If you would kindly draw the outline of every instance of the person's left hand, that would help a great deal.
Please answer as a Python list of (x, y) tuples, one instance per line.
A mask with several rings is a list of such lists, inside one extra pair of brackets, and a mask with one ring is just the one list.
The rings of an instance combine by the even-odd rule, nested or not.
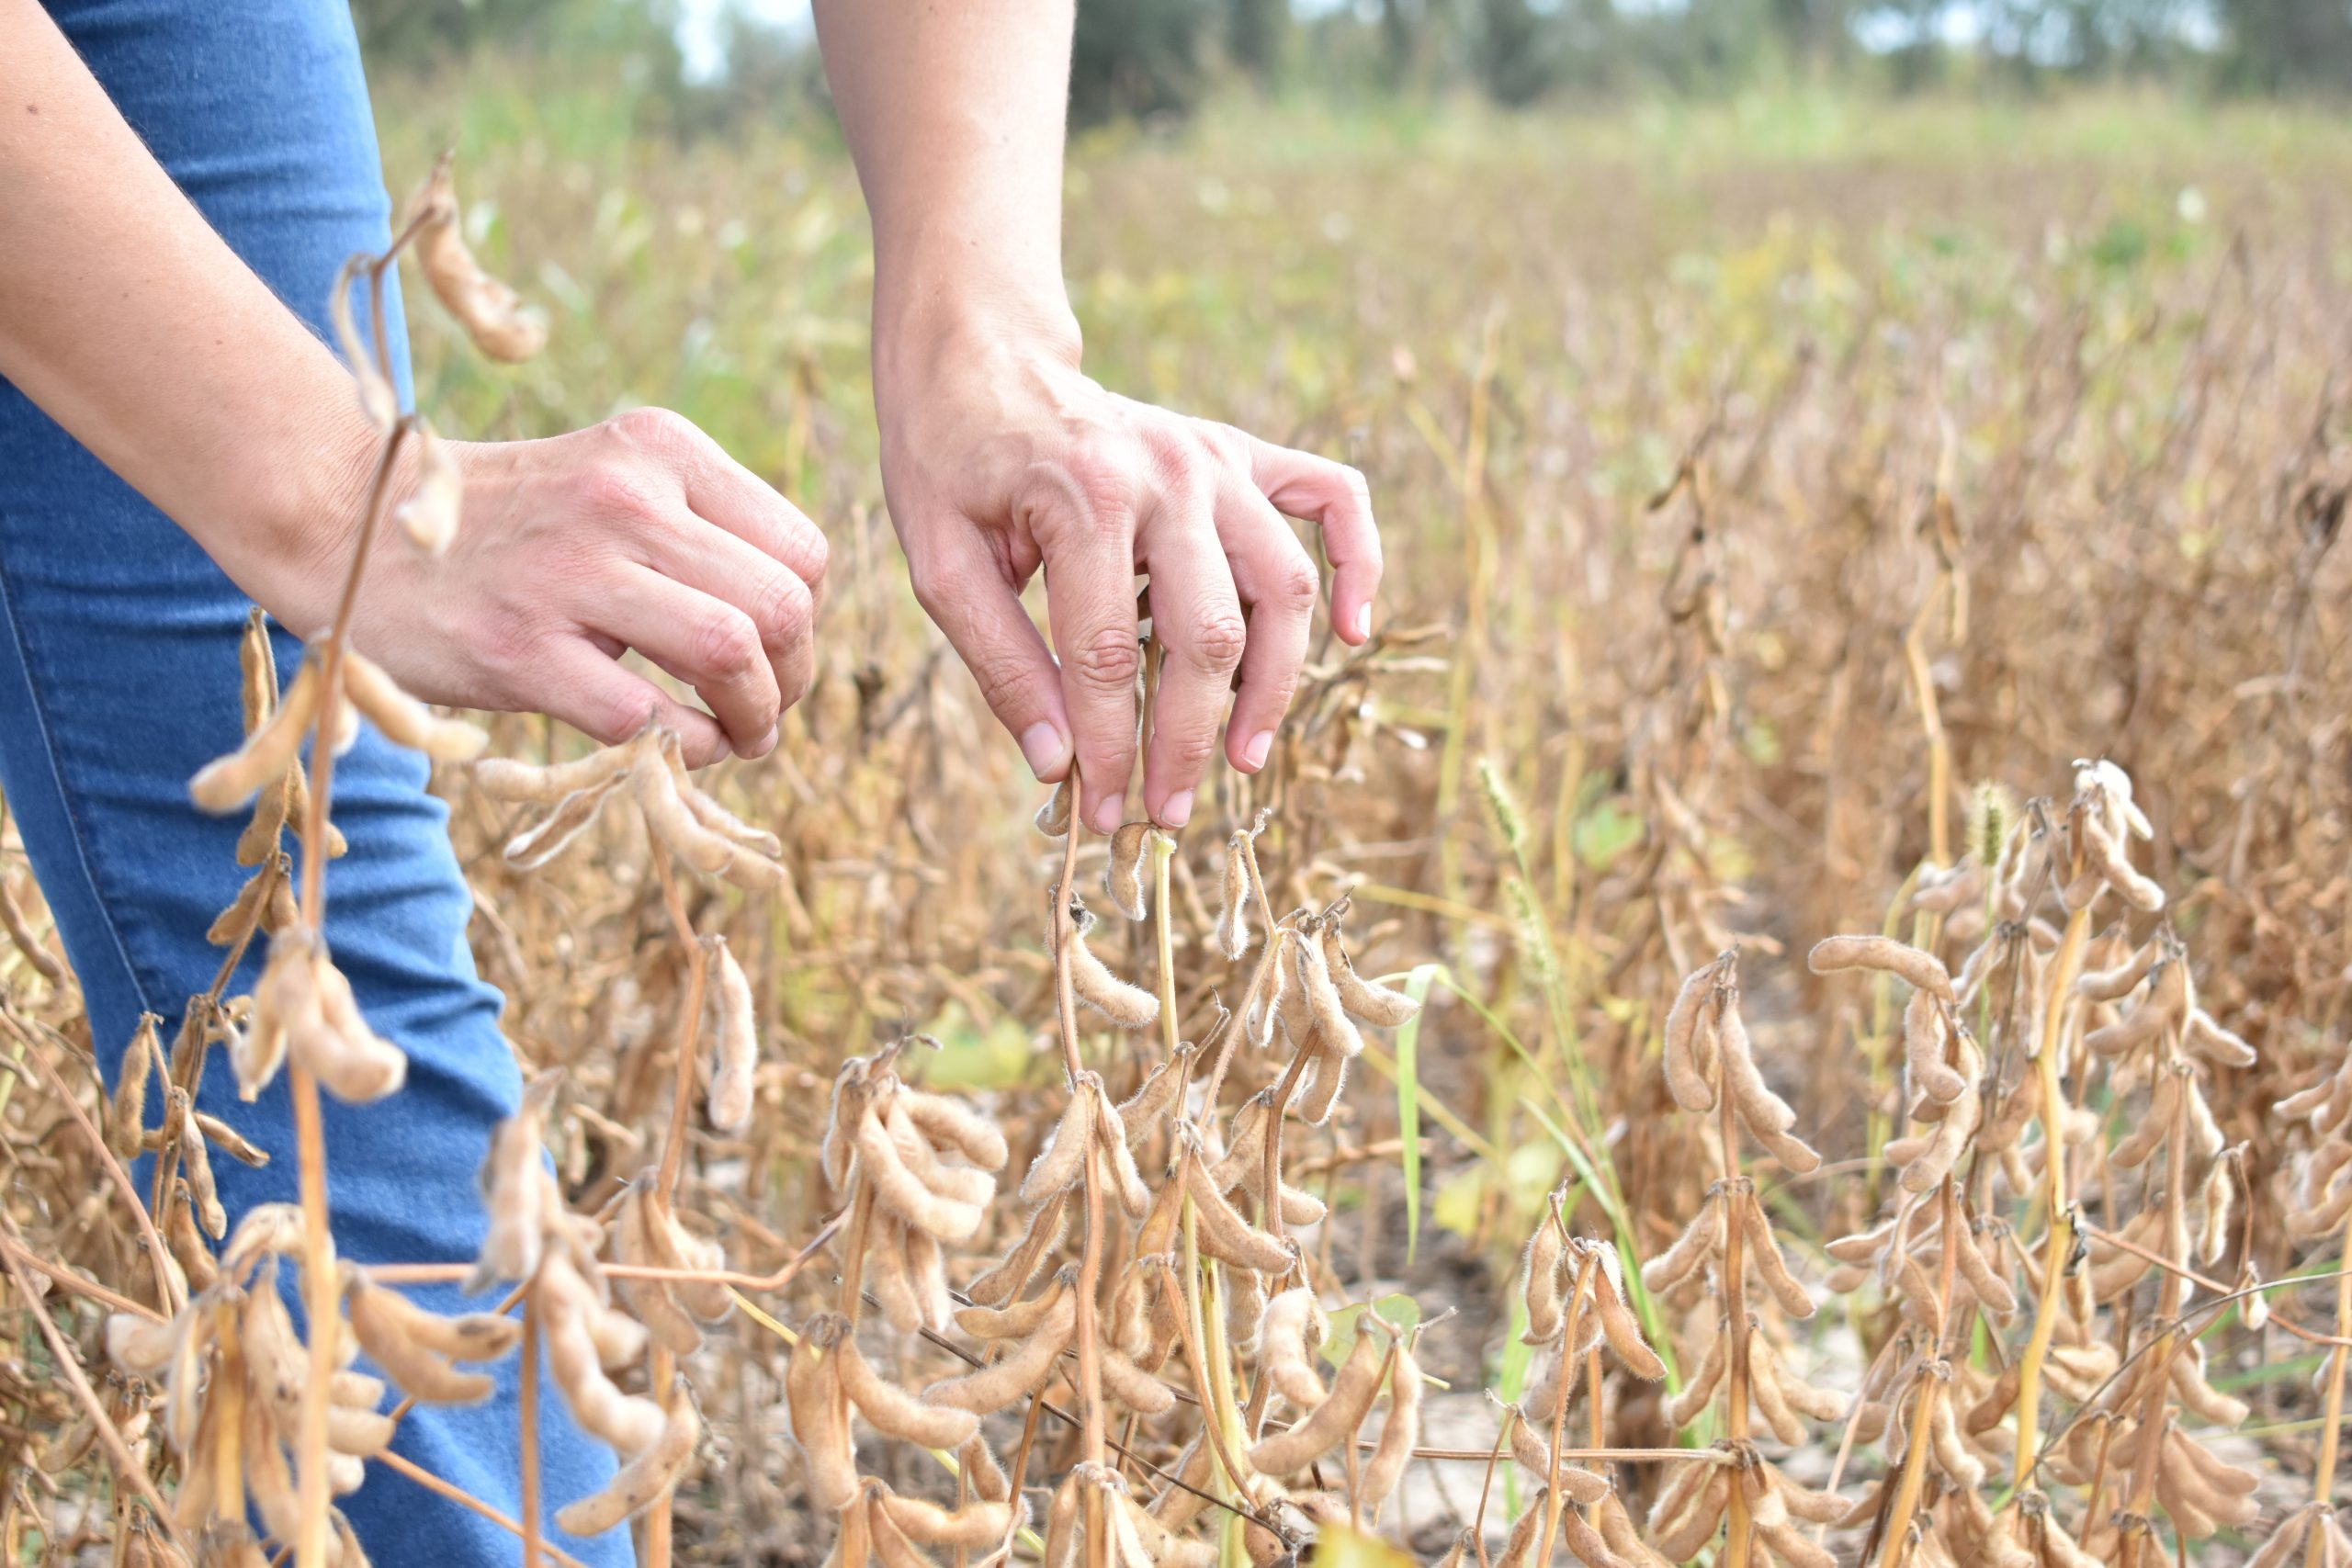
[[(1050, 333), (965, 332), (928, 343), (887, 344), (876, 357), (884, 487), (920, 601), (962, 656), (1039, 780), (1059, 780), (1075, 754), (1081, 771), (1083, 820), (1106, 832), (1120, 823), (1136, 744), (1137, 573), (1148, 573), (1153, 630), (1166, 649), (1144, 770), (1145, 808), (1164, 828), (1183, 825), (1223, 726), (1227, 760), (1245, 773), (1262, 767), (1304, 664), (1320, 576), (1283, 514), (1318, 522), (1334, 571), (1333, 626), (1350, 645), (1367, 639), (1382, 561), (1366, 485), (1355, 469), (1207, 421), (1184, 417), (1108, 392), (1079, 370), (1075, 341)], [(1058, 664), (1018, 597), (1042, 564)]]

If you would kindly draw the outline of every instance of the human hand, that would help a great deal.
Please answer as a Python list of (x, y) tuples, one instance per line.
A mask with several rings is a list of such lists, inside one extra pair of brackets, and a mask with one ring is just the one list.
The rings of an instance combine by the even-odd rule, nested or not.
[[(1319, 457), (1274, 446), (1230, 426), (1179, 415), (1108, 392), (1079, 371), (1074, 342), (1012, 333), (877, 338), (876, 383), (886, 494), (920, 601), (956, 649), (1040, 780), (1061, 779), (1074, 752), (1081, 769), (1083, 818), (1104, 832), (1119, 824), (1136, 746), (1137, 572), (1148, 573), (1152, 626), (1166, 649), (1144, 765), (1145, 809), (1164, 828), (1183, 825), (1224, 724), (1227, 759), (1244, 773), (1262, 767), (1304, 664), (1320, 577), (1283, 514), (1319, 523), (1333, 572), (1333, 626), (1352, 646), (1367, 639), (1382, 560), (1366, 486), (1357, 471)], [(1043, 565), (1058, 665), (1018, 597)]]
[[(679, 734), (687, 763), (697, 766), (729, 753), (756, 758), (774, 747), (781, 712), (804, 694), (813, 674), (812, 628), (828, 555), (823, 536), (806, 517), (685, 419), (666, 411), (640, 408), (562, 437), (507, 443), (451, 443), (465, 485), (460, 527), (445, 555), (425, 556), (390, 528), (378, 542), (354, 615), (354, 642), (420, 699), (465, 707), (548, 713), (609, 744), (658, 719)], [(283, 592), (256, 595), (288, 627), (311, 635), (331, 621), (369, 462), (361, 458), (350, 504), (315, 532), (308, 565)], [(710, 712), (684, 704), (616, 661), (629, 648), (695, 689)]]

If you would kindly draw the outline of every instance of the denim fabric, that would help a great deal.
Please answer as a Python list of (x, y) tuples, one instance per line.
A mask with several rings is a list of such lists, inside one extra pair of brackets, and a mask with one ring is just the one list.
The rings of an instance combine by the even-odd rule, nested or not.
[[(245, 877), (233, 854), (241, 819), (203, 817), (188, 802), (189, 774), (241, 739), (237, 644), (249, 604), (195, 543), (6, 382), (0, 380), (0, 780), (83, 985), (102, 1062), (111, 1075), (143, 1009), (175, 1022), (220, 963), (204, 932)], [(500, 997), (477, 978), (465, 937), (471, 898), (447, 840), (445, 807), (426, 793), (426, 764), (368, 730), (334, 771), (334, 811), (352, 849), (328, 868), (329, 942), (372, 1024), (410, 1055), (406, 1089), (371, 1107), (326, 1106), (334, 1233), (343, 1255), (362, 1261), (466, 1259), (478, 1248), (483, 1224), (473, 1179), (493, 1123), (517, 1102), (519, 1075), (498, 1025)], [(231, 246), (322, 337), (327, 293), (346, 255), (387, 243), (390, 209), (349, 12), (344, 0), (52, 0), (51, 11), (132, 126)], [(514, 1562), (516, 1539), (378, 1464), (343, 1506), (379, 1564)], [(397, 1451), (514, 1516), (519, 1505), (514, 1359), (507, 1359), (495, 1400), (466, 1410), (420, 1407), (401, 1423)], [(231, 1220), (252, 1204), (295, 1198), (298, 1174), (284, 1078), (247, 1107), (222, 1063), (208, 1074), (198, 1101), (272, 1155), (266, 1169), (215, 1161)], [(603, 1485), (613, 1461), (552, 1404), (545, 1408), (545, 1495), (550, 1509)], [(595, 1565), (630, 1561), (626, 1530), (589, 1541), (549, 1538)], [(281, 632), (277, 651), (289, 679), (300, 647)], [(408, 371), (396, 299), (391, 317), (402, 383)], [(452, 1288), (421, 1296), (441, 1311), (460, 1305)]]

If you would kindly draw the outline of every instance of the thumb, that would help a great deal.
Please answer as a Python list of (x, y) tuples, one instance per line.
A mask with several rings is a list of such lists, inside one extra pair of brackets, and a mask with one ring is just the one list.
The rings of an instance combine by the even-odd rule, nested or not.
[(617, 744), (636, 735), (651, 721), (678, 735), (684, 762), (689, 768), (701, 767), (732, 754), (720, 725), (707, 713), (678, 701), (658, 686), (583, 641), (565, 639), (540, 660), (537, 668), (545, 682), (535, 698), (548, 715), (572, 726), (603, 744)]
[(993, 714), (1016, 741), (1035, 776), (1042, 782), (1057, 782), (1067, 772), (1071, 757), (1070, 729), (1063, 699), (1060, 670), (1044, 638), (996, 560), (986, 553), (925, 549), (919, 558), (910, 550), (910, 570), (916, 597), (970, 670)]

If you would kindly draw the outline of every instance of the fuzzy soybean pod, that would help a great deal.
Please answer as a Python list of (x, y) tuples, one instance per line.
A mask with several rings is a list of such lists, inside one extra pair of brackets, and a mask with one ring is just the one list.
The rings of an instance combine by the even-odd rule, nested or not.
[(199, 808), (217, 815), (241, 808), (266, 785), (281, 778), (297, 762), (300, 747), (317, 713), (322, 685), (315, 659), (306, 660), (270, 716), (248, 736), (237, 750), (206, 764), (190, 779), (189, 795)]
[(1123, 1029), (1141, 1030), (1154, 1023), (1159, 1017), (1159, 1000), (1152, 992), (1129, 983), (1114, 974), (1088, 945), (1087, 933), (1092, 917), (1071, 925), (1067, 936), (1069, 966), (1074, 996)]
[(1009, 1150), (1001, 1132), (991, 1121), (976, 1113), (963, 1102), (949, 1096), (914, 1089), (902, 1089), (896, 1098), (896, 1103), (935, 1145), (951, 1146), (976, 1168), (989, 1171), (1001, 1170), (1007, 1162)]
[(1105, 889), (1114, 908), (1133, 922), (1145, 919), (1148, 910), (1143, 872), (1153, 829), (1148, 819), (1125, 823), (1112, 834), (1104, 879)]
[(725, 1134), (739, 1134), (748, 1127), (753, 1107), (759, 1047), (752, 991), (748, 979), (723, 936), (712, 934), (700, 939), (716, 965), (716, 983), (709, 988), (706, 1017), (714, 1039), (713, 1070), (707, 1109), (712, 1126)]
[(872, 1503), (907, 1540), (922, 1544), (946, 1546), (967, 1551), (992, 1548), (1001, 1542), (1012, 1526), (1012, 1508), (1007, 1501), (969, 1501), (952, 1510), (927, 1501), (882, 1492), (876, 1495)]
[(845, 1508), (859, 1492), (845, 1394), (836, 1358), (825, 1342), (826, 1336), (839, 1336), (840, 1325), (820, 1330), (820, 1319), (791, 1354), (786, 1369), (786, 1397), (794, 1437), (802, 1450), (809, 1490), (821, 1507), (838, 1512)]
[(1523, 1297), (1527, 1324), (1521, 1340), (1528, 1345), (1545, 1345), (1561, 1332), (1566, 1294), (1561, 1267), (1566, 1243), (1560, 1227), (1549, 1207), (1523, 1250)]
[(608, 1314), (592, 1288), (560, 1252), (545, 1259), (535, 1285), (544, 1325), (544, 1336), (550, 1375), (580, 1426), (625, 1456), (635, 1456), (660, 1441), (668, 1417), (662, 1407), (649, 1398), (624, 1393), (608, 1377), (595, 1318)]
[[(1271, 959), (1261, 959), (1265, 979), (1254, 1008), (1244, 1018), (1246, 1036), (1253, 1046), (1263, 1050), (1272, 1043), (1277, 1024), (1286, 1018), (1295, 1000), (1297, 983), (1295, 976), (1295, 952), (1299, 937), (1288, 928), (1277, 924), (1268, 933), (1272, 951)], [(1306, 1027), (1304, 1011), (1299, 1010), (1300, 1026)]]
[(536, 1272), (546, 1239), (545, 1186), (541, 1179), (544, 1119), (562, 1079), (560, 1072), (552, 1071), (537, 1076), (528, 1086), (516, 1112), (500, 1122), (476, 1181), (489, 1218), (483, 1244), (466, 1288), (477, 1293), (500, 1281), (526, 1280)]
[(2258, 1058), (2255, 1048), (2240, 1035), (2222, 1025), (2201, 1007), (2192, 1007), (2187, 1016), (2182, 1043), (2191, 1051), (2218, 1065), (2233, 1067), (2246, 1067), (2254, 1065)]
[(984, 1415), (1003, 1408), (1043, 1383), (1075, 1331), (1077, 1305), (1076, 1295), (1066, 1292), (1029, 1336), (1002, 1359), (966, 1375), (933, 1383), (922, 1393), (924, 1402)]
[(2159, 1038), (2162, 1032), (2183, 1022), (2188, 1005), (2186, 959), (2177, 954), (2164, 958), (2151, 970), (2148, 993), (2132, 1011), (2114, 1023), (2090, 1032), (2084, 1040), (2085, 1046), (2098, 1055), (2120, 1055)]
[(905, 1163), (876, 1109), (869, 1103), (860, 1116), (854, 1140), (861, 1179), (869, 1184), (879, 1204), (900, 1221), (953, 1245), (968, 1241), (978, 1232), (985, 1212), (978, 1205), (943, 1197), (925, 1185)]
[(407, 1393), (426, 1404), (470, 1404), (490, 1397), (495, 1383), (488, 1374), (458, 1371), (449, 1356), (433, 1348), (419, 1330), (417, 1318), (426, 1315), (392, 1292), (366, 1282), (364, 1276), (353, 1274), (348, 1288), (348, 1318), (359, 1347)]
[(1301, 1286), (1272, 1294), (1261, 1314), (1260, 1328), (1261, 1368), (1277, 1392), (1304, 1412), (1324, 1403), (1328, 1393), (1309, 1358), (1328, 1336), (1329, 1322), (1310, 1287)]
[(1057, 785), (1046, 803), (1041, 806), (1033, 819), (1035, 827), (1044, 835), (1054, 838), (1065, 836), (1069, 830), (1073, 792), (1070, 779), (1067, 775)]
[(1390, 1410), (1377, 1439), (1372, 1459), (1361, 1472), (1357, 1499), (1370, 1524), (1376, 1528), (1384, 1504), (1393, 1493), (1419, 1438), (1423, 1379), (1408, 1337), (1398, 1335), (1392, 1353), (1389, 1382)]
[(1223, 863), (1221, 904), (1214, 932), (1219, 949), (1228, 960), (1238, 961), (1250, 947), (1251, 937), (1247, 916), (1250, 890), (1245, 852), (1246, 835), (1239, 830), (1228, 837)]
[(346, 976), (322, 953), (313, 958), (322, 1029), (290, 1028), (287, 1047), (297, 1061), (304, 1064), (329, 1091), (346, 1103), (366, 1103), (397, 1092), (405, 1081), (409, 1058), (396, 1045), (376, 1033), (365, 1021)]
[(1077, 1280), (1077, 1268), (1073, 1264), (1059, 1270), (1046, 1293), (999, 1309), (974, 1305), (959, 1308), (953, 1316), (957, 1326), (978, 1338), (992, 1340), (1022, 1339), (1034, 1333), (1046, 1319), (1058, 1309)]
[(354, 649), (344, 649), (341, 680), (348, 701), (395, 744), (424, 753), (436, 761), (468, 762), (481, 753), (489, 739), (487, 732), (469, 723), (437, 717), (424, 705), (402, 691), (390, 674)]
[(1720, 1194), (1710, 1193), (1688, 1227), (1668, 1250), (1650, 1259), (1641, 1269), (1645, 1288), (1655, 1294), (1671, 1290), (1694, 1275), (1721, 1247), (1724, 1224)]
[(2007, 1318), (2017, 1311), (2018, 1303), (2013, 1288), (1996, 1273), (1979, 1245), (1973, 1225), (1964, 1221), (1946, 1241), (1953, 1247), (1955, 1263), (1982, 1306), (1995, 1317)]
[(1067, 1190), (1057, 1191), (1035, 1210), (1023, 1236), (1001, 1262), (972, 1281), (966, 1292), (970, 1302), (986, 1306), (1001, 1305), (1027, 1288), (1058, 1244), (1067, 1221), (1069, 1206)]
[(2131, 953), (2122, 964), (2109, 969), (2087, 972), (2078, 976), (2075, 984), (2075, 994), (2093, 1001), (2110, 1002), (2121, 999), (2144, 980), (2160, 955), (2161, 943), (2152, 939)]
[(1360, 1055), (1364, 1044), (1360, 1032), (1342, 1002), (1325, 955), (1319, 930), (1301, 932), (1298, 942), (1297, 969), (1313, 1027), (1325, 1044), (1325, 1065), (1336, 1057), (1343, 1061)]
[[(1655, 1549), (1671, 1562), (1688, 1562), (1713, 1538), (1728, 1506), (1732, 1480), (1723, 1466), (1695, 1465), (1687, 1468), (1702, 1471), (1697, 1488), (1684, 1499), (1685, 1506), (1677, 1514), (1669, 1514), (1661, 1527), (1658, 1510), (1653, 1510), (1652, 1524)], [(1659, 1498), (1662, 1505), (1676, 1495), (1676, 1488), (1671, 1487)]]
[(1785, 1134), (1795, 1122), (1795, 1111), (1769, 1089), (1754, 1060), (1752, 1041), (1747, 1031), (1735, 998), (1723, 1004), (1719, 1022), (1719, 1043), (1727, 1083), (1742, 1120), (1759, 1135)]
[(1148, 1418), (1166, 1415), (1176, 1404), (1174, 1393), (1114, 1347), (1103, 1346), (1099, 1369), (1104, 1391), (1136, 1415)]
[(1594, 1250), (1600, 1260), (1597, 1286), (1591, 1295), (1603, 1335), (1621, 1362), (1639, 1379), (1654, 1382), (1665, 1378), (1667, 1366), (1646, 1341), (1638, 1320), (1626, 1299), (1620, 1263), (1613, 1247), (1605, 1242), (1595, 1245)]
[(1913, 1080), (1930, 1100), (1946, 1105), (1959, 1099), (1968, 1087), (1964, 1079), (1947, 1063), (1945, 1044), (1948, 1036), (1942, 1011), (1935, 996), (1925, 988), (1915, 991), (1905, 1010), (1904, 1030), (1906, 1064)]
[(670, 1493), (693, 1458), (702, 1432), (702, 1423), (694, 1400), (683, 1378), (673, 1384), (665, 1418), (657, 1440), (630, 1458), (604, 1490), (562, 1507), (556, 1516), (558, 1526), (568, 1534), (585, 1538), (603, 1533), (638, 1516)]
[(1340, 926), (1336, 919), (1321, 928), (1320, 944), (1330, 978), (1343, 1008), (1353, 1017), (1376, 1027), (1394, 1028), (1407, 1022), (1420, 1011), (1421, 1004), (1404, 992), (1366, 981), (1358, 974), (1344, 945)]
[(1713, 1024), (1718, 984), (1724, 966), (1721, 957), (1687, 976), (1670, 1009), (1663, 1029), (1662, 1061), (1669, 1092), (1680, 1108), (1696, 1112), (1711, 1111), (1717, 1101), (1713, 1077), (1702, 1068), (1700, 1032)]
[(1342, 1442), (1351, 1439), (1366, 1416), (1379, 1391), (1385, 1355), (1361, 1324), (1351, 1353), (1335, 1378), (1327, 1398), (1295, 1426), (1261, 1439), (1248, 1453), (1249, 1465), (1270, 1477), (1296, 1473)]
[(1690, 1425), (1707, 1406), (1724, 1374), (1730, 1334), (1720, 1332), (1712, 1339), (1696, 1370), (1690, 1373), (1682, 1389), (1666, 1398), (1663, 1406), (1670, 1423), (1678, 1428)]
[(1216, 1188), (1196, 1148), (1187, 1148), (1181, 1160), (1182, 1184), (1194, 1205), (1198, 1239), (1202, 1249), (1234, 1267), (1277, 1274), (1288, 1270), (1295, 1258), (1290, 1244), (1251, 1225)]
[[(703, 1337), (699, 1327), (659, 1280), (619, 1279), (613, 1281), (624, 1304), (662, 1347), (678, 1355), (688, 1355), (700, 1348)], [(613, 1235), (615, 1256), (621, 1264), (633, 1268), (662, 1267), (648, 1233), (648, 1207), (642, 1188), (632, 1188), (614, 1217)]]
[(1734, 1199), (1758, 1273), (1784, 1313), (1797, 1319), (1810, 1318), (1815, 1309), (1813, 1300), (1788, 1269), (1761, 1202), (1751, 1191)]
[(623, 781), (636, 755), (650, 746), (650, 728), (628, 741), (562, 763), (537, 764), (502, 757), (485, 758), (474, 764), (470, 773), (476, 787), (493, 799), (514, 804), (558, 804), (576, 794)]
[(1501, 1553), (1494, 1559), (1495, 1568), (1530, 1568), (1542, 1533), (1549, 1498), (1548, 1488), (1538, 1488), (1527, 1503), (1524, 1510), (1510, 1530)]
[(512, 288), (482, 269), (466, 243), (450, 172), (451, 158), (446, 153), (410, 203), (417, 223), (416, 254), (437, 297), (482, 354), (495, 360), (514, 364), (533, 358), (547, 343), (548, 323), (544, 314), (526, 309)]
[(930, 1449), (956, 1450), (971, 1439), (978, 1431), (978, 1417), (967, 1410), (931, 1405), (883, 1377), (865, 1359), (845, 1319), (831, 1325), (820, 1341), (838, 1361), (837, 1375), (843, 1393), (863, 1416), (882, 1434)]
[(1093, 1077), (1083, 1090), (1095, 1100), (1091, 1130), (1108, 1168), (1113, 1188), (1130, 1217), (1140, 1221), (1150, 1208), (1153, 1193), (1137, 1168), (1120, 1112), (1105, 1093), (1099, 1077)]
[(1894, 974), (1917, 988), (1950, 1004), (1955, 997), (1952, 980), (1944, 964), (1933, 954), (1881, 934), (1834, 935), (1818, 942), (1810, 953), (1807, 964), (1818, 976), (1858, 967)]
[(1097, 1098), (1088, 1088), (1091, 1074), (1086, 1074), (1074, 1085), (1070, 1097), (1050, 1139), (1034, 1161), (1021, 1186), (1020, 1196), (1024, 1202), (1037, 1204), (1078, 1184), (1083, 1178), (1087, 1154), (1092, 1143)]

